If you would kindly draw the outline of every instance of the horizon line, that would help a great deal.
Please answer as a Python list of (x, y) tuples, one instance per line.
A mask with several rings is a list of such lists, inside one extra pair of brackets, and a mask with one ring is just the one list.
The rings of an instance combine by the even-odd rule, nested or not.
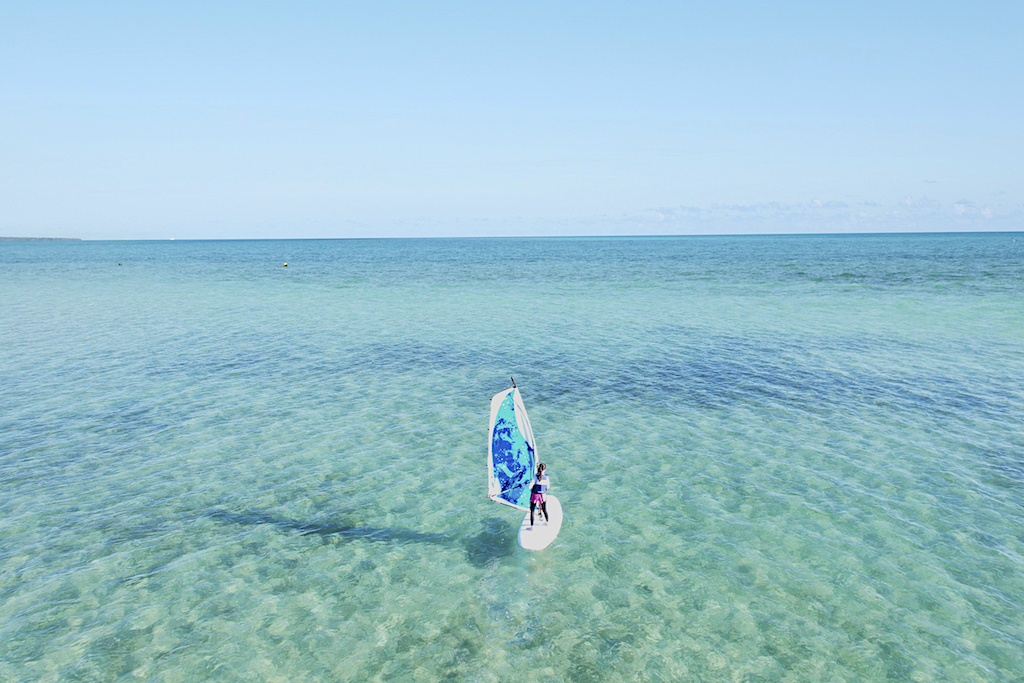
[(485, 239), (656, 239), (716, 237), (817, 237), (834, 236), (838, 237), (900, 235), (924, 235), (1011, 234), (1024, 233), (1024, 227), (1015, 229), (993, 230), (950, 230), (894, 231), (832, 232), (770, 232), (748, 233), (677, 233), (610, 234), (520, 235), (407, 235), (328, 237), (231, 237), (209, 238), (108, 238), (0, 236), (0, 242), (169, 242), (173, 241), (190, 242), (295, 241), (388, 240), (462, 240)]

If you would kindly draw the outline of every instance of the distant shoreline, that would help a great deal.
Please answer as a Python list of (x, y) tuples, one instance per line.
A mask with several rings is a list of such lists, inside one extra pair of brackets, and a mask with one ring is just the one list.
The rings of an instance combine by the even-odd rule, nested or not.
[(50, 237), (0, 237), (0, 241), (81, 241), (81, 238)]

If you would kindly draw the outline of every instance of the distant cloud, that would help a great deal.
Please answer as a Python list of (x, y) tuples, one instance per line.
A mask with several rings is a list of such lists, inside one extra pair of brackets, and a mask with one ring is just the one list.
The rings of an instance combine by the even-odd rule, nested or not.
[(692, 205), (654, 208), (635, 214), (625, 214), (614, 219), (608, 218), (596, 221), (605, 224), (604, 231), (615, 232), (610, 223), (628, 224), (631, 232), (662, 234), (853, 232), (897, 232), (992, 229), (1017, 229), (1024, 215), (1020, 207), (1006, 207), (1001, 213), (989, 206), (979, 208), (972, 200), (964, 199), (950, 205), (926, 196), (908, 196), (890, 205), (869, 201), (857, 202), (854, 208), (842, 201), (813, 198), (801, 203), (766, 202), (747, 204), (725, 204), (700, 207)]
[(902, 206), (918, 209), (928, 209), (937, 210), (941, 209), (942, 205), (940, 201), (931, 199), (926, 196), (915, 198), (909, 196), (904, 198), (901, 202)]

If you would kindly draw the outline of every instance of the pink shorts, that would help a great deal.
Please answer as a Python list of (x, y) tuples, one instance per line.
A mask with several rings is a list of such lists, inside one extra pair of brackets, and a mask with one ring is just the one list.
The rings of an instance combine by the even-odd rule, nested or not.
[(540, 493), (532, 493), (530, 500), (531, 504), (540, 505), (544, 503), (544, 495)]

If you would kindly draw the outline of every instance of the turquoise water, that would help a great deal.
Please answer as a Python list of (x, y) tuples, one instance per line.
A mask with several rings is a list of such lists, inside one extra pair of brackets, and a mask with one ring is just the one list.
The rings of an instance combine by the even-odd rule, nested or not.
[[(878, 236), (198, 242), (0, 243), (0, 681), (1007, 681), (1024, 679), (1024, 237), (1020, 234)], [(514, 544), (520, 514), (484, 500), (488, 400), (515, 375), (566, 520), (555, 546), (531, 555)]]

